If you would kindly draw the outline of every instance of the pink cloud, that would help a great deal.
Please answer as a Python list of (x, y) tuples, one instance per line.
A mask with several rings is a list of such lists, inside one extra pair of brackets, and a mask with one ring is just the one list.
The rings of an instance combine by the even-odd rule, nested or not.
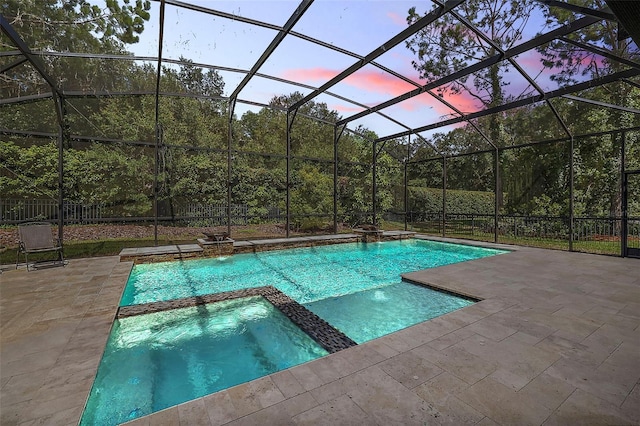
[(531, 50), (517, 56), (515, 59), (523, 68), (528, 69), (539, 69), (543, 67), (541, 60), (542, 60), (542, 55), (537, 51)]
[(415, 86), (391, 75), (384, 72), (361, 70), (343, 80), (345, 83), (356, 88), (370, 92), (388, 95), (397, 96), (407, 92), (415, 88)]
[(408, 99), (397, 104), (397, 107), (403, 110), (411, 112), (419, 110), (424, 108), (435, 107), (439, 103), (429, 95), (421, 95)]
[[(448, 116), (451, 114), (455, 114), (455, 112), (442, 102), (439, 101), (429, 94), (428, 93), (424, 93), (397, 104), (397, 107), (410, 112), (419, 110), (423, 108), (432, 108), (441, 116)], [(454, 94), (446, 93), (441, 97), (460, 111), (464, 113), (474, 112), (478, 110), (479, 108), (475, 99), (466, 93)]]
[(341, 71), (325, 68), (315, 67), (317, 68), (303, 69), (293, 69), (285, 70), (281, 77), (289, 80), (297, 82), (310, 84), (315, 83), (324, 83), (337, 75)]
[(387, 17), (389, 17), (392, 23), (396, 25), (404, 27), (408, 25), (406, 19), (398, 15), (397, 13), (393, 12), (387, 12)]
[[(342, 83), (367, 93), (381, 94), (385, 96), (385, 100), (404, 94), (416, 88), (416, 86), (386, 73), (372, 70), (360, 70), (345, 79)], [(325, 68), (318, 67), (307, 69), (288, 69), (281, 75), (285, 78), (303, 83), (321, 85), (336, 75), (341, 71)], [(400, 103), (395, 106), (406, 111), (417, 111), (423, 108), (433, 107), (438, 114), (445, 116), (453, 113), (447, 106), (425, 93), (414, 97)], [(476, 100), (466, 93), (457, 94), (445, 93), (443, 98), (464, 113), (477, 111), (479, 107)], [(361, 108), (342, 105), (334, 105), (333, 108), (341, 112), (360, 112)]]
[[(561, 71), (562, 67), (549, 68), (545, 68), (542, 62), (543, 57), (541, 53), (537, 51), (530, 51), (518, 56), (516, 59), (519, 64), (533, 76), (542, 71), (542, 75), (550, 75), (555, 73)], [(598, 68), (603, 67), (606, 60), (604, 57), (577, 49), (578, 52), (582, 55), (580, 59), (580, 67), (585, 68), (589, 66), (594, 62)]]
[[(477, 111), (480, 109), (478, 101), (466, 92), (462, 92), (458, 94), (444, 93), (443, 99), (445, 100), (455, 107), (463, 113), (469, 113)], [(440, 103), (444, 111), (450, 112), (451, 110), (444, 104)]]
[[(379, 93), (392, 96), (397, 96), (415, 88), (415, 86), (384, 72), (361, 70), (344, 79), (344, 83), (350, 86), (369, 93)], [(283, 72), (282, 77), (293, 81), (310, 84), (324, 83), (339, 74), (342, 71), (326, 68), (317, 67), (308, 69), (290, 69)]]
[(335, 104), (328, 107), (331, 109), (339, 112), (352, 113), (357, 113), (363, 111), (363, 107), (353, 106), (347, 106), (343, 104)]

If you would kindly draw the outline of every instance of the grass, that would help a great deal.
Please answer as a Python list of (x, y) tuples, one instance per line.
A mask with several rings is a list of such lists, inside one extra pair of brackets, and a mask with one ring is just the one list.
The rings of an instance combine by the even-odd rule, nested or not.
[[(154, 239), (103, 239), (105, 240), (83, 241), (73, 241), (64, 243), (64, 253), (65, 259), (118, 255), (123, 248), (129, 248), (150, 246), (154, 245)], [(17, 248), (10, 248), (0, 254), (0, 264), (14, 264), (16, 260)], [(51, 260), (55, 258), (55, 253), (29, 254), (29, 260), (38, 261)], [(158, 245), (167, 245), (174, 244), (193, 243), (193, 241), (158, 239)], [(24, 255), (21, 254), (19, 261), (24, 263)]]

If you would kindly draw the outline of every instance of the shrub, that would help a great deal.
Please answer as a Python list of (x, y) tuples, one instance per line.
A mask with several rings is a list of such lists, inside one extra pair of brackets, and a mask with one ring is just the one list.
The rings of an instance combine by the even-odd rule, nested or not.
[[(446, 209), (448, 214), (494, 214), (494, 196), (493, 192), (477, 191), (451, 190), (446, 190)], [(438, 188), (430, 188), (410, 186), (409, 189), (410, 210), (417, 212), (440, 212), (442, 209), (442, 189)]]

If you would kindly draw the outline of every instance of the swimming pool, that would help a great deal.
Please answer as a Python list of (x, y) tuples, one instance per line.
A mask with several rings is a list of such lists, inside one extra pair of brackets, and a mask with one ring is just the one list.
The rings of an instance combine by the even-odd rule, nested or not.
[[(136, 305), (165, 301), (172, 304), (183, 298), (201, 302), (236, 293), (259, 292), (269, 287), (322, 322), (353, 344), (365, 342), (471, 304), (471, 300), (401, 281), (402, 273), (505, 253), (505, 251), (420, 240), (403, 240), (383, 243), (355, 243), (235, 255), (231, 257), (137, 265), (133, 268), (121, 300), (121, 310), (137, 309)], [(115, 322), (83, 416), (82, 424), (116, 424), (323, 356), (328, 352), (293, 323), (265, 299), (250, 297), (121, 318)]]
[(293, 299), (302, 304), (356, 292), (400, 281), (400, 274), (505, 253), (500, 250), (414, 239), (379, 243), (352, 243), (235, 255), (227, 257), (136, 265), (131, 273), (121, 301), (121, 306), (132, 305), (269, 285), (276, 287)]

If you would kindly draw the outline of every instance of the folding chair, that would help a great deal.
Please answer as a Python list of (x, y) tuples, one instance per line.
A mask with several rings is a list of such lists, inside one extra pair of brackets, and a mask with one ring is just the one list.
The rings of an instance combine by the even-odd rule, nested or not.
[[(57, 259), (52, 261), (41, 261), (40, 263), (46, 263), (50, 266), (54, 266), (65, 265), (63, 254), (63, 249), (61, 241), (53, 238), (51, 230), (51, 224), (47, 222), (31, 222), (18, 225), (19, 237), (19, 244), (16, 262), (16, 270), (18, 267), (20, 253), (24, 253), (28, 272), (30, 267), (28, 260), (28, 255), (34, 253), (57, 252)], [(35, 267), (35, 263), (31, 267)]]

